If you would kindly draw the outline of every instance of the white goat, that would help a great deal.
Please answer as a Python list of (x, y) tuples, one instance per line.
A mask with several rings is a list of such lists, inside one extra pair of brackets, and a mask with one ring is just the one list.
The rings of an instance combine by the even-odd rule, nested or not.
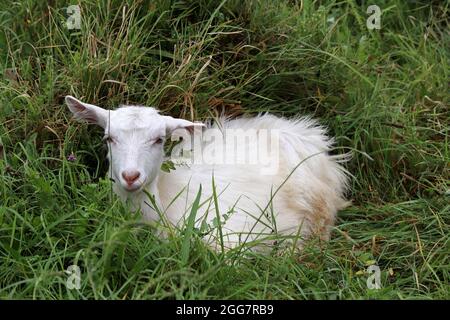
[[(234, 120), (219, 119), (218, 123), (208, 126), (205, 133), (218, 129), (224, 132), (234, 129), (252, 129), (257, 133), (238, 145), (246, 152), (255, 152), (251, 147), (270, 140), (268, 136), (262, 136), (261, 132), (277, 133), (277, 148), (272, 148), (270, 160), (277, 159), (277, 166), (266, 172), (261, 171), (261, 165), (245, 163), (230, 164), (222, 163), (197, 163), (179, 166), (168, 173), (160, 170), (164, 159), (164, 141), (176, 130), (181, 129), (186, 132), (205, 125), (161, 115), (154, 108), (139, 106), (125, 106), (110, 111), (80, 101), (68, 95), (65, 100), (76, 119), (99, 125), (104, 128), (109, 147), (110, 174), (114, 181), (114, 190), (123, 200), (130, 199), (136, 209), (140, 209), (146, 220), (159, 221), (162, 213), (173, 226), (184, 223), (190, 215), (190, 206), (202, 186), (201, 206), (197, 214), (195, 225), (201, 227), (220, 224), (222, 240), (217, 239), (218, 232), (211, 232), (203, 239), (216, 249), (219, 242), (227, 249), (245, 241), (259, 240), (261, 244), (273, 242), (266, 240), (275, 234), (295, 238), (297, 246), (301, 247), (303, 240), (315, 235), (325, 240), (329, 239), (330, 230), (334, 223), (336, 212), (348, 205), (343, 196), (347, 183), (346, 172), (338, 163), (342, 156), (332, 156), (328, 154), (333, 140), (325, 135), (324, 129), (308, 118), (289, 120), (266, 114), (251, 118), (242, 118)], [(227, 141), (213, 141), (215, 152), (222, 150), (226, 155), (236, 149)], [(203, 141), (200, 146), (207, 147), (207, 143)], [(152, 203), (147, 194), (154, 196)], [(263, 235), (268, 236), (262, 241)]]

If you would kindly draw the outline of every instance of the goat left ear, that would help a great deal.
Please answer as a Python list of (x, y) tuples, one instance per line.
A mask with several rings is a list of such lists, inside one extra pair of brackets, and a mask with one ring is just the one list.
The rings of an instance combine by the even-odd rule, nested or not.
[(108, 111), (99, 107), (79, 101), (79, 100), (69, 95), (65, 97), (65, 101), (70, 110), (73, 114), (75, 119), (81, 121), (85, 121), (89, 123), (96, 124), (104, 128), (106, 127)]
[(185, 129), (189, 131), (191, 133), (193, 132), (195, 128), (201, 128), (206, 126), (202, 123), (197, 122), (193, 122), (186, 120), (182, 119), (174, 118), (170, 116), (164, 116), (166, 128), (166, 134), (169, 135), (173, 132), (178, 129)]

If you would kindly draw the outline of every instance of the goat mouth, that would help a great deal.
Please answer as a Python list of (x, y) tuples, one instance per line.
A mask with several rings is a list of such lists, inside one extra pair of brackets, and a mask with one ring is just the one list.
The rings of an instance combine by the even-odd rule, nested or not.
[(128, 192), (135, 192), (141, 189), (142, 187), (142, 185), (137, 185), (139, 186), (124, 186), (124, 189)]
[(133, 192), (137, 191), (140, 187), (141, 186), (132, 187), (128, 187), (128, 186), (124, 188), (125, 190), (129, 192)]
[(136, 185), (132, 185), (124, 184), (122, 185), (124, 190), (130, 193), (135, 193), (143, 190), (146, 185), (145, 181), (142, 183), (140, 183)]

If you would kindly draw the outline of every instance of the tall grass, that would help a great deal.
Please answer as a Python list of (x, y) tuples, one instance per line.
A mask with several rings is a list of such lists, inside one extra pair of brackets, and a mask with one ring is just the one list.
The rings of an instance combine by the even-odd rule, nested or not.
[[(0, 89), (0, 297), (48, 299), (161, 299), (244, 298), (249, 299), (450, 298), (449, 192), (449, 62), (448, 3), (439, 1), (376, 1), (382, 10), (381, 30), (368, 30), (365, 24), (368, 1), (168, 1), (81, 1), (81, 30), (69, 30), (65, 24), (69, 2), (30, 0), (0, 3), (0, 64), (2, 76)], [(269, 255), (236, 251), (215, 253), (205, 247), (193, 227), (174, 233), (168, 241), (161, 241), (153, 227), (142, 224), (137, 216), (111, 194), (104, 149), (98, 129), (73, 122), (62, 100), (67, 93), (112, 110), (120, 103), (152, 105), (173, 116), (203, 120), (224, 112), (232, 117), (266, 111), (285, 116), (313, 115), (329, 128), (340, 150), (354, 152), (347, 169), (354, 175), (349, 196), (354, 205), (341, 213), (329, 244), (310, 243), (301, 254), (281, 254), (276, 249)], [(81, 290), (67, 290), (65, 269), (76, 263), (82, 270)], [(381, 268), (381, 290), (368, 290), (366, 267), (375, 263)], [(73, 152), (76, 161), (66, 160)]]

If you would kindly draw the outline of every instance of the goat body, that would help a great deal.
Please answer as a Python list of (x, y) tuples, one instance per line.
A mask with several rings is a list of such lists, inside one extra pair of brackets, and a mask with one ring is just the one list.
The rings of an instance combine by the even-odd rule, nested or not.
[[(267, 114), (255, 117), (230, 120), (222, 118), (206, 128), (202, 133), (204, 137), (210, 132), (221, 132), (223, 136), (230, 131), (246, 130), (255, 133), (248, 136), (237, 145), (228, 139), (218, 139), (209, 144), (205, 139), (199, 142), (202, 152), (213, 149), (215, 155), (237, 153), (238, 159), (243, 151), (252, 155), (255, 151), (253, 146), (268, 144), (276, 132), (276, 146), (272, 148), (269, 159), (277, 165), (264, 172), (261, 163), (210, 161), (178, 165), (169, 172), (161, 171), (162, 155), (155, 158), (153, 166), (158, 166), (155, 174), (148, 174), (141, 167), (145, 182), (137, 189), (130, 190), (117, 172), (115, 178), (121, 181), (114, 184), (114, 190), (124, 200), (129, 198), (135, 208), (141, 211), (146, 220), (159, 221), (162, 215), (173, 225), (180, 225), (186, 222), (190, 214), (192, 205), (201, 185), (202, 191), (195, 222), (196, 227), (205, 231), (204, 241), (215, 248), (221, 241), (226, 248), (231, 248), (241, 243), (260, 239), (261, 243), (272, 243), (274, 235), (295, 236), (298, 247), (302, 245), (304, 239), (314, 236), (327, 240), (335, 220), (336, 212), (347, 205), (344, 195), (347, 184), (347, 174), (339, 162), (346, 157), (329, 155), (333, 140), (327, 137), (323, 128), (310, 118), (286, 119)], [(124, 124), (124, 120), (118, 122), (119, 112), (138, 115), (146, 109), (155, 112), (147, 121), (153, 130), (152, 122), (161, 122), (163, 117), (152, 108), (144, 107), (129, 107), (110, 111), (117, 113), (109, 125), (103, 122), (105, 133), (113, 129), (116, 123)], [(90, 106), (70, 97), (67, 103), (77, 117), (94, 119), (98, 124), (103, 114), (88, 115)], [(139, 149), (139, 130), (132, 129), (146, 116), (136, 116), (126, 126), (134, 133), (129, 138)], [(165, 126), (181, 129), (192, 129), (194, 123), (169, 117), (170, 122)], [(135, 151), (117, 147), (118, 158), (130, 159), (119, 154)], [(192, 148), (191, 141), (185, 140), (179, 146), (185, 150)], [(215, 229), (220, 223), (222, 240), (217, 239), (219, 232), (206, 232)], [(73, 103), (81, 103), (83, 115), (76, 111)], [(109, 160), (114, 165), (114, 149), (110, 148)], [(154, 202), (150, 201), (148, 194), (154, 196)], [(174, 120), (186, 122), (174, 124)], [(113, 166), (109, 174), (114, 175)], [(270, 133), (262, 136), (263, 131)]]

